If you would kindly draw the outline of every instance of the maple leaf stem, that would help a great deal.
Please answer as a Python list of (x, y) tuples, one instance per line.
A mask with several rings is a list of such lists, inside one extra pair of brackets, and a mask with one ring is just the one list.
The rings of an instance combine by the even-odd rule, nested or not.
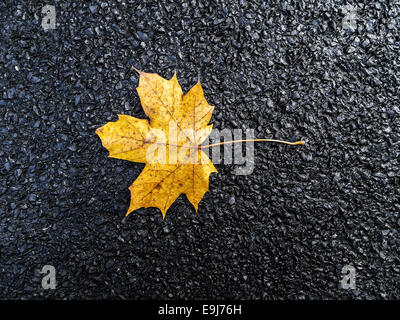
[(285, 144), (293, 146), (298, 145), (304, 145), (305, 143), (305, 141), (301, 141), (291, 142), (281, 140), (271, 139), (247, 139), (243, 140), (236, 140), (217, 143), (208, 145), (200, 146), (199, 145), (199, 149), (203, 149), (221, 145), (237, 143), (250, 142), (271, 142)]

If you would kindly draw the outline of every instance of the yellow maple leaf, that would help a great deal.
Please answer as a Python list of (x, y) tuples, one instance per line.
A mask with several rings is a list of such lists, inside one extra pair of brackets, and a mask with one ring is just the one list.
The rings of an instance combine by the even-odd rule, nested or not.
[(200, 81), (184, 95), (175, 74), (169, 81), (153, 73), (147, 73), (134, 69), (140, 74), (139, 85), (137, 89), (143, 109), (150, 120), (140, 119), (125, 115), (119, 115), (119, 119), (115, 122), (110, 122), (96, 130), (104, 146), (109, 152), (109, 157), (117, 158), (137, 162), (146, 163), (145, 168), (129, 188), (131, 192), (131, 200), (127, 215), (138, 208), (145, 207), (155, 207), (160, 209), (164, 219), (168, 209), (181, 194), (185, 194), (197, 211), (199, 202), (209, 189), (209, 175), (217, 170), (207, 156), (199, 147), (211, 132), (213, 126), (208, 124), (211, 118), (214, 107), (209, 105), (204, 96)]

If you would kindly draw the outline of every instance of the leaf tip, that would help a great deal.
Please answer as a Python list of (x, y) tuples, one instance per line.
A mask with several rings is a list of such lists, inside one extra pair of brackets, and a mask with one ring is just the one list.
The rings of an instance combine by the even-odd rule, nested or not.
[(197, 216), (198, 212), (198, 201), (197, 203), (193, 203), (192, 201), (192, 204), (195, 210)]

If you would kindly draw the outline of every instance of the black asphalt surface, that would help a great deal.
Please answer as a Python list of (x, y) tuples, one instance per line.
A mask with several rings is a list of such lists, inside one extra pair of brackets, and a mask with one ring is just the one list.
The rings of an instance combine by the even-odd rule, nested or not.
[[(63, 299), (204, 299), (225, 298), (244, 299), (400, 299), (399, 231), (400, 227), (400, 39), (400, 5), (398, 1), (367, 1), (357, 6), (356, 29), (343, 30), (341, 6), (352, 2), (311, 0), (305, 1), (145, 1), (118, 0), (87, 3), (83, 1), (55, 1), (57, 25), (55, 30), (43, 30), (41, 8), (45, 4), (38, 1), (1, 1), (0, 58), (0, 299), (50, 298)], [(216, 107), (212, 120), (215, 128), (254, 128), (256, 137), (306, 141), (306, 145), (298, 147), (260, 143), (255, 144), (255, 167), (252, 175), (240, 176), (234, 174), (235, 165), (217, 164), (218, 173), (210, 176), (210, 190), (200, 203), (198, 215), (183, 195), (170, 208), (164, 222), (158, 208), (141, 209), (125, 218), (130, 199), (129, 187), (145, 165), (109, 158), (94, 130), (121, 114), (145, 118), (136, 90), (138, 77), (132, 66), (169, 78), (176, 72), (184, 92), (188, 91), (200, 75), (207, 100)], [(43, 290), (40, 271), (45, 264), (56, 268), (57, 289)], [(339, 284), (345, 264), (356, 268), (356, 289), (342, 289)]]

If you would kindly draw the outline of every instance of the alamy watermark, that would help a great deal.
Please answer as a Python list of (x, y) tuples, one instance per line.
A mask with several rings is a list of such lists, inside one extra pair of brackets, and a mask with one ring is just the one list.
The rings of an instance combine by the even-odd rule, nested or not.
[[(236, 175), (248, 175), (252, 173), (254, 168), (254, 129), (247, 129), (244, 137), (242, 129), (226, 129), (222, 130), (214, 129), (210, 132), (210, 128), (197, 130), (189, 129), (179, 129), (178, 124), (174, 121), (170, 121), (167, 132), (160, 129), (150, 129), (143, 144), (149, 144), (146, 154), (146, 159), (148, 163), (155, 164), (175, 164), (179, 163), (188, 164), (206, 164), (211, 160), (215, 165), (220, 163), (242, 165), (234, 170)], [(221, 157), (221, 148), (223, 145), (223, 154)], [(223, 142), (220, 141), (223, 137)], [(211, 140), (214, 143), (210, 144)], [(245, 150), (245, 155), (242, 154)]]
[(46, 265), (42, 267), (41, 273), (44, 274), (44, 275), (42, 279), (42, 288), (46, 290), (51, 289), (56, 289), (56, 271), (54, 266), (50, 265)]
[(342, 274), (342, 278), (340, 282), (340, 288), (345, 289), (356, 289), (356, 270), (354, 266), (350, 265), (346, 265), (342, 268), (341, 272)]
[(56, 27), (56, 13), (55, 6), (53, 5), (46, 5), (42, 7), (42, 13), (43, 15), (41, 24), (42, 28), (46, 30), (51, 29), (55, 29)]
[(345, 17), (342, 19), (342, 29), (346, 31), (347, 30), (349, 30), (353, 32), (357, 29), (357, 20), (358, 18), (357, 13), (357, 9), (356, 7), (349, 4), (341, 7), (343, 16)]

